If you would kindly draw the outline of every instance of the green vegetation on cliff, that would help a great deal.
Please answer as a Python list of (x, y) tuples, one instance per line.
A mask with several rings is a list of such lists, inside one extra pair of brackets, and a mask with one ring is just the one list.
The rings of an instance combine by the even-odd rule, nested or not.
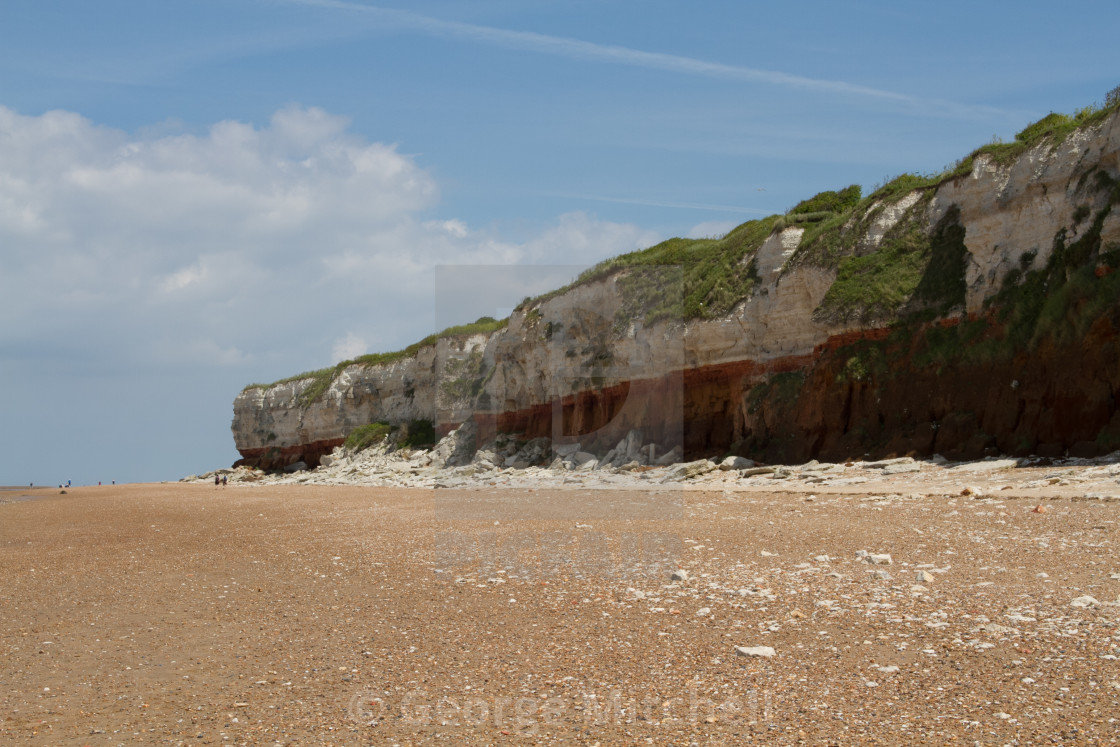
[(382, 443), (395, 432), (397, 445), (404, 447), (426, 446), (436, 442), (434, 424), (428, 419), (415, 419), (399, 427), (381, 421), (356, 427), (346, 438), (343, 445), (354, 452), (359, 452)]
[(816, 313), (819, 318), (853, 320), (864, 322), (893, 319), (900, 311), (932, 310), (939, 316), (964, 305), (965, 298), (965, 271), (967, 252), (958, 208), (953, 205), (939, 221), (931, 234), (926, 224), (926, 216), (933, 193), (927, 191), (884, 236), (875, 251), (867, 254), (854, 253), (837, 260), (837, 277)]
[[(967, 256), (959, 213), (952, 207), (940, 217), (931, 214), (933, 196), (941, 184), (968, 176), (981, 157), (1006, 166), (1034, 147), (1058, 147), (1080, 129), (1095, 126), (1120, 109), (1120, 87), (1110, 92), (1103, 106), (1087, 107), (1072, 115), (1052, 113), (1021, 130), (1012, 141), (985, 144), (938, 174), (902, 174), (864, 196), (859, 185), (820, 193), (797, 204), (788, 213), (745, 222), (721, 238), (670, 239), (654, 246), (608, 259), (582, 273), (572, 284), (520, 304), (530, 324), (539, 320), (541, 303), (579, 286), (616, 276), (623, 301), (615, 320), (616, 333), (633, 321), (710, 319), (725, 315), (754, 292), (759, 282), (755, 254), (771, 235), (793, 225), (804, 230), (785, 271), (807, 265), (835, 272), (835, 280), (814, 316), (820, 320), (866, 323), (933, 319), (962, 308), (965, 296), (964, 273)], [(1103, 303), (1115, 280), (1113, 253), (1091, 245), (1107, 213), (1084, 206), (1075, 216), (1077, 222), (1092, 220), (1090, 229), (1072, 244), (1059, 237), (1046, 269), (1019, 268), (992, 303), (1006, 326), (1008, 345), (1036, 342), (1041, 334), (1078, 334), (1082, 323), (1070, 317), (1069, 307), (1088, 319)], [(318, 401), (345, 367), (385, 365), (407, 358), (443, 338), (496, 332), (509, 322), (485, 317), (473, 323), (445, 329), (399, 351), (371, 354), (265, 385), (255, 384), (245, 388), (264, 388), (294, 381), (309, 381), (298, 396), (300, 407)], [(1120, 186), (1104, 170), (1082, 175), (1095, 180), (1094, 190), (1111, 190), (1111, 205), (1120, 202)], [(446, 396), (462, 397), (474, 393), (466, 376), (460, 389), (448, 389)], [(866, 238), (876, 224), (886, 227), (874, 242)], [(1096, 270), (1084, 263), (1099, 254), (1101, 265)], [(856, 362), (850, 374), (857, 379), (863, 374)], [(960, 334), (973, 335), (972, 329), (960, 324)], [(541, 326), (546, 338), (552, 331), (551, 323)], [(883, 221), (887, 209), (900, 214)], [(903, 207), (898, 203), (915, 194)]]
[(908, 303), (899, 308), (885, 337), (873, 336), (830, 350), (802, 372), (800, 381), (781, 374), (759, 383), (746, 396), (752, 436), (743, 448), (773, 460), (807, 458), (805, 441), (789, 437), (799, 423), (806, 430), (819, 426), (812, 409), (823, 391), (838, 404), (843, 426), (824, 449), (834, 456), (939, 451), (953, 459), (970, 459), (991, 453), (1062, 455), (1067, 448), (1080, 455), (1104, 454), (1120, 448), (1120, 419), (1114, 415), (1115, 361), (1120, 320), (1120, 246), (1102, 241), (1104, 225), (1120, 207), (1120, 181), (1097, 166), (1080, 175), (1072, 192), (1086, 203), (1074, 213), (1074, 226), (1058, 229), (1045, 263), (1033, 251), (1023, 253), (978, 314), (945, 315), (946, 309), (959, 307), (965, 296), (963, 228), (951, 209), (933, 230), (928, 264)]
[(789, 216), (809, 215), (824, 213), (837, 213), (846, 211), (858, 204), (862, 196), (862, 188), (858, 185), (851, 185), (840, 191), (828, 191), (822, 192), (811, 198), (803, 201), (789, 211)]
[(383, 442), (389, 435), (391, 431), (391, 425), (383, 421), (356, 427), (346, 438), (343, 445), (354, 452), (358, 452)]
[[(527, 301), (522, 305), (532, 308), (575, 287), (594, 282), (622, 273), (620, 284), (624, 300), (621, 315), (629, 319), (643, 319), (647, 324), (662, 319), (703, 319), (722, 315), (751, 293), (757, 281), (757, 275), (750, 257), (773, 231), (777, 215), (743, 223), (720, 239), (670, 239), (652, 247), (611, 258), (585, 271), (570, 285)], [(648, 270), (662, 267), (679, 268), (679, 275)], [(669, 278), (677, 287), (667, 289), (658, 286)]]
[(270, 384), (252, 384), (245, 387), (243, 391), (254, 389), (266, 389), (279, 385), (299, 381), (311, 380), (310, 384), (302, 390), (298, 398), (299, 404), (304, 407), (320, 398), (327, 390), (334, 379), (346, 368), (353, 365), (372, 366), (389, 364), (412, 357), (423, 348), (433, 345), (440, 339), (460, 337), (478, 334), (488, 334), (508, 326), (508, 319), (496, 320), (490, 317), (482, 317), (472, 323), (449, 327), (438, 333), (430, 335), (415, 343), (401, 350), (384, 353), (374, 353), (343, 361), (333, 366), (303, 373), (281, 379)]

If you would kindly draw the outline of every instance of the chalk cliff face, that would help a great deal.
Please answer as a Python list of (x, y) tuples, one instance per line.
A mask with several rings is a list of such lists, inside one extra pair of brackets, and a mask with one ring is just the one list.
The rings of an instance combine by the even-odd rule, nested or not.
[[(686, 252), (678, 265), (623, 263), (521, 307), (495, 332), (444, 337), (390, 362), (362, 362), (243, 392), (234, 401), (233, 438), (246, 463), (275, 468), (301, 460), (313, 466), (354, 428), (369, 423), (432, 420), (440, 433), (471, 418), (480, 426), (480, 444), (499, 430), (603, 451), (635, 427), (664, 451), (680, 445), (689, 456), (732, 452), (769, 460), (846, 457), (911, 451), (973, 457), (986, 452), (1096, 452), (1120, 447), (1120, 371), (1116, 333), (1120, 325), (1120, 132), (1120, 116), (1114, 111), (1060, 135), (978, 152), (958, 172), (935, 180), (901, 179), (872, 196), (834, 211), (767, 219), (760, 235), (720, 277), (696, 278)], [(714, 313), (677, 302), (707, 283), (717, 288), (727, 273), (745, 278), (742, 297)]]

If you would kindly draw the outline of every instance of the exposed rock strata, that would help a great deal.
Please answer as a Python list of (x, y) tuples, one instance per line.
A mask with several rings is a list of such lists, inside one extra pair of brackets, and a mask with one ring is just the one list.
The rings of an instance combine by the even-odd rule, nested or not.
[[(686, 458), (731, 452), (772, 461), (938, 451), (963, 459), (994, 452), (1099, 454), (1120, 446), (1120, 371), (1116, 337), (1120, 324), (1120, 208), (1120, 120), (1115, 113), (1101, 123), (1075, 132), (1058, 144), (1037, 144), (1004, 166), (988, 155), (976, 155), (971, 172), (929, 187), (875, 199), (836, 231), (859, 232), (836, 256), (820, 252), (801, 225), (777, 230), (744, 257), (758, 277), (749, 294), (728, 313), (711, 319), (663, 319), (647, 325), (631, 308), (623, 270), (518, 309), (505, 328), (491, 334), (443, 339), (391, 364), (345, 367), (318, 397), (305, 397), (317, 383), (308, 378), (244, 391), (234, 402), (233, 436), (246, 463), (273, 468), (301, 460), (315, 465), (360, 424), (432, 419), (443, 434), (466, 419), (476, 422), (480, 446), (504, 431), (603, 453), (636, 428), (663, 453), (680, 446)], [(851, 287), (841, 288), (845, 263), (870, 262), (917, 236), (923, 242), (921, 278), (906, 298), (853, 305)], [(662, 288), (675, 293), (679, 282), (667, 268)]]

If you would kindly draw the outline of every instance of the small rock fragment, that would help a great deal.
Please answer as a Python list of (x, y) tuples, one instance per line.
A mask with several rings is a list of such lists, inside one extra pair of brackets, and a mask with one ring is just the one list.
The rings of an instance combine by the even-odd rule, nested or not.
[(934, 582), (934, 576), (927, 571), (923, 570), (919, 570), (916, 574), (916, 579), (918, 583), (922, 583), (926, 584)]
[(766, 646), (758, 646), (748, 647), (740, 646), (735, 649), (737, 654), (741, 656), (751, 657), (768, 658), (775, 656), (775, 651), (772, 647)]
[(1101, 606), (1101, 603), (1092, 596), (1086, 595), (1073, 599), (1070, 603), (1070, 607), (1081, 608), (1096, 608)]
[(671, 580), (676, 581), (687, 581), (689, 578), (688, 572), (682, 569), (678, 569), (671, 574)]

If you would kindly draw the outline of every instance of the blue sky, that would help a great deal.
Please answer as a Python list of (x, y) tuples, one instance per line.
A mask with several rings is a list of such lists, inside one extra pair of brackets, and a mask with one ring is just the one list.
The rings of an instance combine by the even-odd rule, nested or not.
[[(745, 220), (782, 211), (822, 189), (877, 184), (904, 171), (935, 172), (996, 135), (1006, 139), (1038, 116), (1092, 104), (1120, 82), (1116, 2), (903, 4), (882, 2), (774, 4), (638, 0), (348, 2), (331, 0), (45, 1), (0, 5), (0, 433), (0, 484), (161, 480), (227, 465), (237, 457), (229, 431), (232, 399), (246, 382), (268, 381), (358, 354), (403, 347), (446, 322), (470, 321), (435, 293), (436, 265), (563, 265), (541, 274), (544, 286), (600, 259), (678, 235), (716, 235)], [(492, 306), (502, 310), (536, 289), (518, 281)]]

